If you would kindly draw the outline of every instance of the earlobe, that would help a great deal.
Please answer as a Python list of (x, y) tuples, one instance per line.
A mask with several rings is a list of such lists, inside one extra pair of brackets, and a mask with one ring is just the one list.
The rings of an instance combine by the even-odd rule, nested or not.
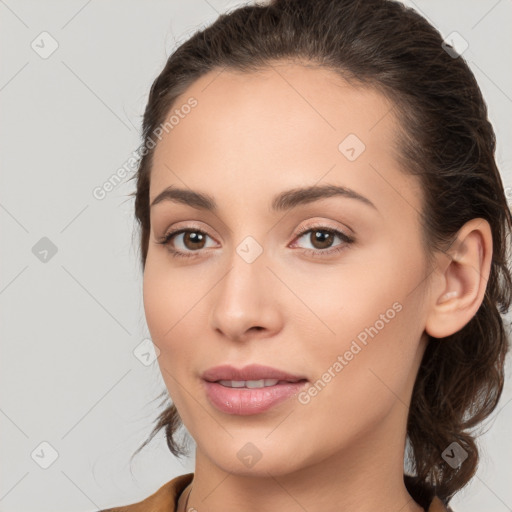
[(484, 219), (478, 218), (467, 222), (458, 232), (455, 242), (447, 252), (442, 254), (444, 262), (449, 257), (448, 262), (433, 275), (431, 290), (435, 290), (431, 296), (430, 308), (426, 321), (425, 330), (431, 337), (442, 338), (452, 335), (460, 330), (471, 320), (478, 310), (482, 302), (489, 277), (492, 257), (492, 233), (489, 223)]

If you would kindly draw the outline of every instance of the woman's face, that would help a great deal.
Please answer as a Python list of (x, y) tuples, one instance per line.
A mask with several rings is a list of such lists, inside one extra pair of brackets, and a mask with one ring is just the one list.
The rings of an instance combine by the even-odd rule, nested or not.
[[(144, 275), (144, 304), (149, 331), (160, 351), (159, 362), (164, 381), (185, 425), (197, 444), (197, 455), (228, 472), (281, 475), (317, 463), (353, 455), (361, 458), (381, 451), (383, 464), (392, 452), (402, 458), (409, 398), (426, 341), (424, 333), (427, 303), (423, 300), (428, 282), (420, 230), (421, 190), (415, 178), (402, 173), (393, 152), (397, 126), (391, 105), (380, 93), (350, 86), (331, 71), (283, 62), (262, 72), (247, 74), (216, 70), (198, 80), (178, 100), (167, 118), (172, 124), (155, 149), (150, 188), (150, 204), (168, 187), (209, 196), (215, 210), (163, 196), (151, 209), (151, 231)], [(239, 369), (253, 363), (272, 367), (308, 380), (292, 386), (295, 394), (264, 409), (257, 398), (275, 393), (278, 385), (265, 391), (221, 388), (221, 383), (207, 386), (201, 375), (209, 368), (226, 364)], [(346, 188), (349, 192), (329, 196), (289, 193), (298, 189), (329, 186)], [(228, 394), (232, 401), (223, 409), (213, 404), (205, 390), (209, 387)], [(172, 230), (189, 230), (176, 235), (165, 245), (157, 242)], [(239, 407), (239, 397), (251, 395), (255, 402)]]

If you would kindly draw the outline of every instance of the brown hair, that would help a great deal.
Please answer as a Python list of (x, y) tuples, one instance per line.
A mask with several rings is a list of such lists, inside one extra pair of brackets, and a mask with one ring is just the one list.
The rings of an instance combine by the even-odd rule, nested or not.
[[(414, 10), (392, 0), (275, 0), (267, 5), (244, 6), (221, 16), (210, 26), (197, 32), (175, 50), (152, 85), (143, 120), (143, 149), (136, 178), (135, 214), (140, 226), (141, 262), (144, 270), (150, 232), (149, 189), (155, 130), (164, 122), (176, 99), (197, 79), (210, 71), (226, 69), (246, 72), (263, 68), (278, 60), (296, 60), (333, 70), (354, 85), (375, 88), (392, 100), (402, 127), (398, 143), (400, 163), (405, 171), (418, 177), (423, 190), (422, 226), (426, 252), (431, 264), (435, 251), (446, 251), (455, 240), (453, 235), (472, 218), (485, 218), (492, 228), (493, 252), (490, 274), (482, 304), (472, 319), (458, 332), (441, 340), (430, 338), (414, 385), (407, 425), (408, 456), (415, 475), (405, 475), (406, 486), (427, 504), (435, 493), (446, 502), (475, 475), (479, 458), (473, 429), (495, 409), (502, 392), (504, 377), (504, 362), (509, 343), (502, 315), (508, 311), (512, 298), (512, 283), (507, 261), (507, 237), (512, 227), (512, 219), (495, 159), (495, 135), (487, 114), (487, 108), (473, 74), (462, 57), (449, 54), (438, 31)], [(164, 427), (169, 450), (178, 457), (186, 453), (174, 437), (182, 423), (176, 408), (171, 404), (160, 414), (150, 436), (135, 453), (139, 451)], [(455, 470), (440, 455), (454, 440), (468, 453), (467, 459)]]

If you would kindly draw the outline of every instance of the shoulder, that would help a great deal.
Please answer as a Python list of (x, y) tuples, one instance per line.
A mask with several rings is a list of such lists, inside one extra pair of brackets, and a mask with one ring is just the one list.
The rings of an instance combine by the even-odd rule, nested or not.
[(194, 473), (188, 473), (174, 478), (163, 485), (155, 492), (143, 500), (138, 502), (117, 507), (99, 510), (98, 512), (174, 512), (177, 500), (180, 494), (193, 479)]

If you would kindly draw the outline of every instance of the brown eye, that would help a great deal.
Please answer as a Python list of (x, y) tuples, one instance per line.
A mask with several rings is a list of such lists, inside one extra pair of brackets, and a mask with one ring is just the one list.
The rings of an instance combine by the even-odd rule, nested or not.
[(202, 253), (201, 249), (206, 248), (207, 238), (211, 238), (208, 234), (200, 230), (191, 228), (189, 229), (180, 229), (167, 233), (163, 238), (158, 241), (159, 244), (166, 246), (173, 256), (182, 256), (184, 257), (197, 256)]
[(183, 242), (186, 248), (191, 250), (195, 250), (203, 248), (205, 244), (206, 237), (202, 232), (196, 231), (188, 231), (184, 233)]
[[(336, 229), (320, 226), (306, 228), (298, 234), (296, 239), (297, 241), (303, 238), (312, 246), (310, 247), (302, 247), (305, 254), (316, 256), (331, 256), (347, 248), (350, 244), (354, 242), (354, 238)], [(339, 239), (340, 243), (334, 243), (335, 239)], [(300, 245), (295, 241), (294, 246)]]
[(312, 231), (311, 229), (310, 240), (314, 248), (318, 249), (322, 249), (329, 248), (333, 242), (334, 238), (334, 233), (326, 230), (317, 229)]

